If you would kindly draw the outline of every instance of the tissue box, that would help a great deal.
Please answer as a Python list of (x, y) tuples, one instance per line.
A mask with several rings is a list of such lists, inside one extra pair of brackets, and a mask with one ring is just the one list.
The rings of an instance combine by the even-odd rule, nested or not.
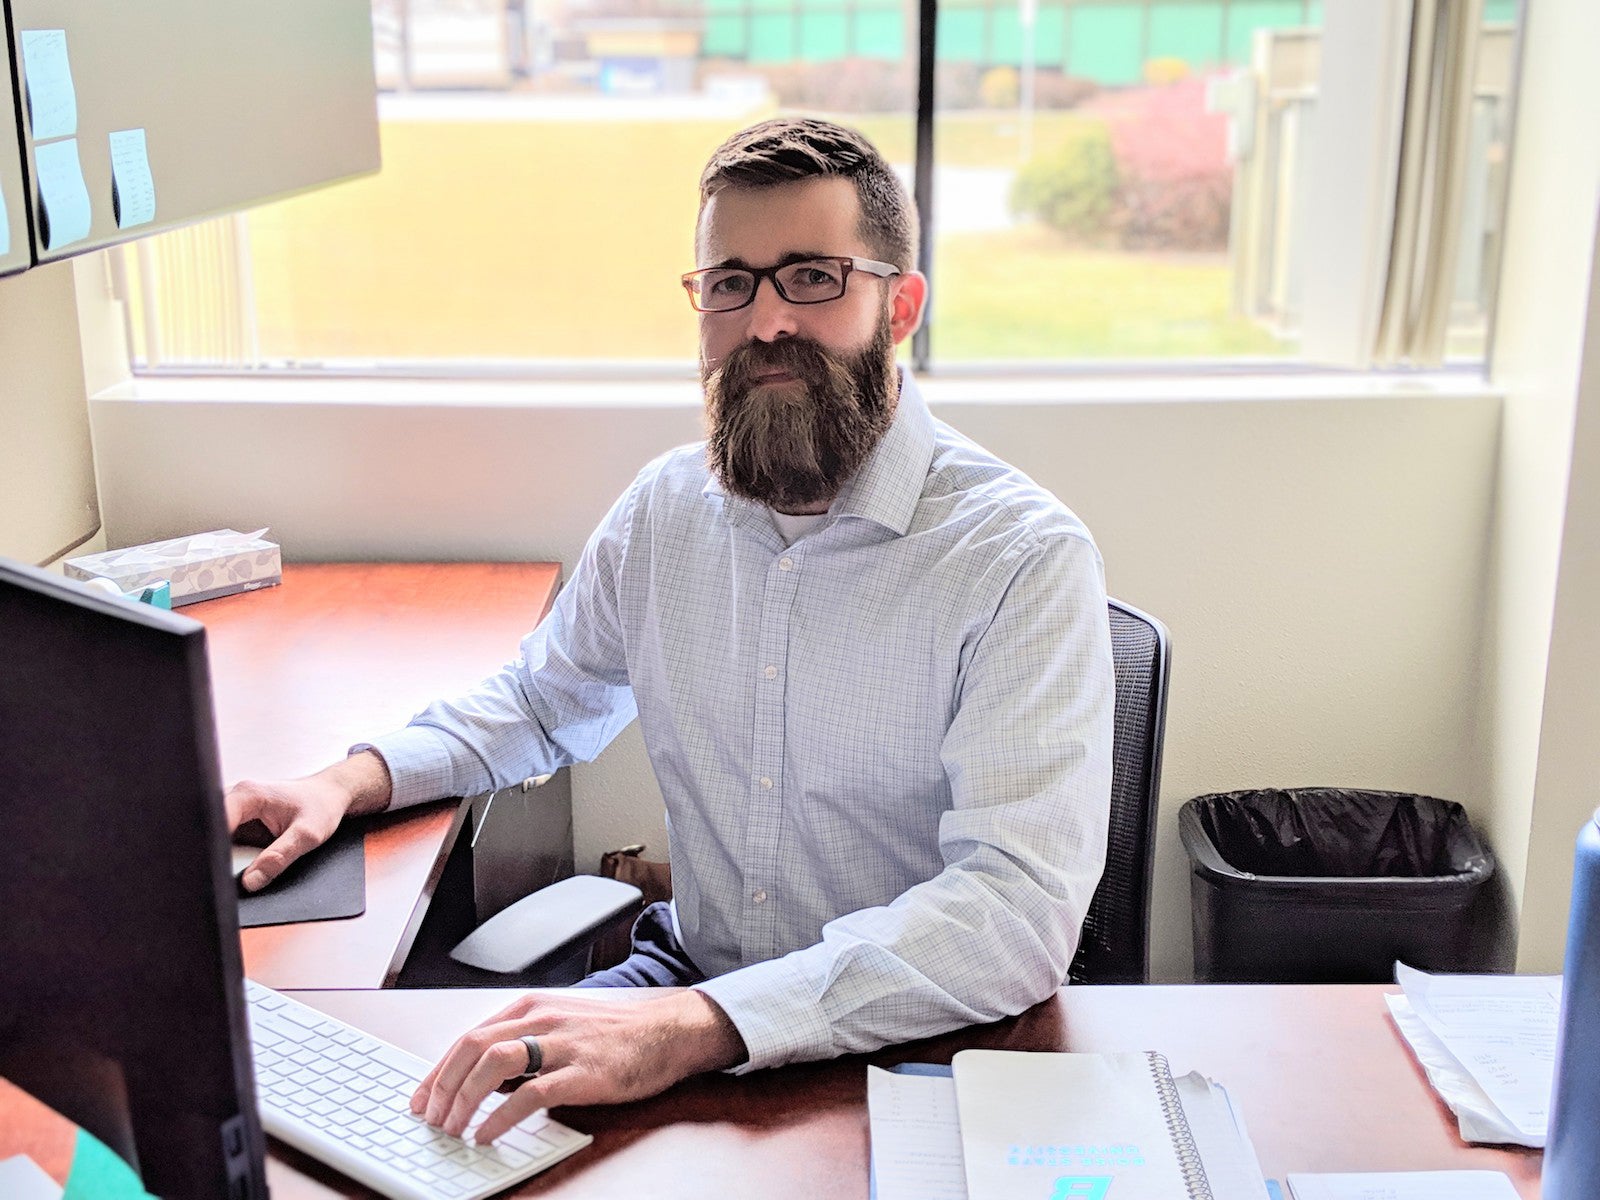
[(66, 577), (83, 580), (102, 577), (111, 581), (126, 593), (163, 580), (171, 581), (171, 604), (176, 607), (234, 593), (278, 585), (281, 581), (281, 547), (264, 539), (265, 529), (249, 533), (220, 530), (68, 559), (63, 565)]

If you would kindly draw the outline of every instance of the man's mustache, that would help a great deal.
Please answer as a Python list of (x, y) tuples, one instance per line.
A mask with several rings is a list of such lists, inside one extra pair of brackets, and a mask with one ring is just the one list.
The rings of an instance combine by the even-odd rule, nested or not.
[(814, 378), (825, 369), (831, 356), (820, 344), (808, 338), (790, 337), (771, 342), (752, 341), (735, 348), (726, 355), (716, 369), (728, 383), (747, 383), (762, 374), (783, 370), (803, 379)]

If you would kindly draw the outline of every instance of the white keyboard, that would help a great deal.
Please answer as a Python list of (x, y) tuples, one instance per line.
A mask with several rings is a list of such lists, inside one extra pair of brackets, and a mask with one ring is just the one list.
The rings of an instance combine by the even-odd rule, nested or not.
[[(408, 1110), (411, 1096), (431, 1064), (248, 979), (246, 985), (259, 1108), (265, 1131), (393, 1200), (481, 1200), (554, 1164), (593, 1142), (591, 1137), (553, 1121), (542, 1110), (485, 1148), (435, 1130)], [(494, 1092), (481, 1108), (475, 1122), (507, 1098)]]

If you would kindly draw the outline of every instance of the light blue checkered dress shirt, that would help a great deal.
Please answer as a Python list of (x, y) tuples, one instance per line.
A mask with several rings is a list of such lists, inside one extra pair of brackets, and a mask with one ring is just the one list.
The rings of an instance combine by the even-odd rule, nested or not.
[(1018, 1013), (1062, 985), (1105, 857), (1114, 686), (1102, 564), (1086, 529), (1047, 491), (932, 418), (908, 375), (893, 426), (819, 526), (786, 546), (766, 508), (725, 495), (707, 471), (701, 445), (676, 449), (647, 466), (597, 529), (548, 619), (522, 642), (520, 657), (463, 698), (430, 705), (403, 730), (372, 742), (391, 768), (397, 806), (443, 796), (476, 794), (594, 757), (636, 716), (667, 806), (676, 922), (684, 948), (710, 980), (698, 986), (727, 1012), (749, 1049), (748, 1069), (860, 1051)]

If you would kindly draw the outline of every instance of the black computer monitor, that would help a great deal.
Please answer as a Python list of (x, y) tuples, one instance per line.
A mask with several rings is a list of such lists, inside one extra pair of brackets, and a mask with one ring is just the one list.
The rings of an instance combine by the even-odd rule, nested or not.
[(236, 900), (231, 871), (203, 625), (186, 617), (91, 592), (60, 577), (0, 559), (0, 1074), (116, 1150), (139, 1172), (147, 1190), (168, 1200), (265, 1200), (264, 1139), (254, 1101)]

